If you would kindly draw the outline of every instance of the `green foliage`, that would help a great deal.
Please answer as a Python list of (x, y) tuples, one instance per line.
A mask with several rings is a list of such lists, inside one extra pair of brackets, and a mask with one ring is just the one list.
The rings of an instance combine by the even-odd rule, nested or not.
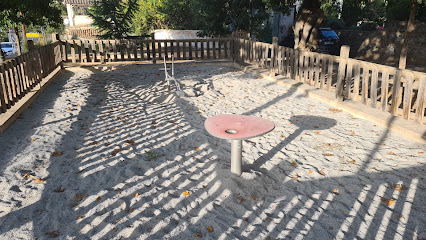
[(372, 31), (377, 29), (378, 25), (374, 22), (362, 22), (364, 23), (360, 24), (359, 29), (363, 31)]
[(155, 159), (159, 156), (158, 155), (155, 151), (149, 150), (151, 151), (147, 151), (145, 154), (145, 157), (147, 161), (150, 161)]
[[(409, 19), (411, 4), (411, 0), (387, 0), (386, 12), (387, 18), (388, 20), (393, 21), (406, 21)], [(426, 22), (426, 5), (425, 1), (418, 1), (416, 20), (424, 22)]]
[(35, 25), (54, 28), (58, 28), (62, 25), (61, 10), (63, 6), (62, 2), (55, 0), (30, 0), (32, 1), (24, 0), (0, 0), (0, 27), (6, 28), (9, 27), (16, 27), (22, 25), (20, 24), (31, 25), (29, 24)]
[(339, 17), (340, 13), (340, 3), (335, 0), (322, 0), (321, 4), (321, 8), (324, 12), (327, 18), (332, 19), (336, 19)]
[(168, 2), (164, 0), (139, 0), (138, 4), (139, 6), (132, 21), (132, 27), (134, 31), (137, 35), (143, 35), (148, 34), (150, 30), (157, 29), (161, 29), (166, 28), (165, 21), (165, 17), (166, 15), (159, 10), (163, 7), (163, 2)]
[(374, 22), (377, 24), (382, 25), (386, 17), (386, 13), (385, 0), (344, 0), (342, 8), (342, 18), (347, 26), (356, 26), (357, 22), (362, 21), (370, 22)]
[(131, 23), (135, 13), (138, 8), (138, 0), (96, 0), (93, 4), (89, 9), (89, 16), (93, 19), (93, 23), (97, 28), (103, 32), (102, 38), (115, 39), (121, 39), (127, 37), (131, 31)]
[(342, 19), (332, 18), (325, 18), (322, 25), (324, 27), (329, 27), (333, 29), (339, 29), (337, 30), (343, 29), (345, 28), (345, 24), (343, 20)]
[(174, 29), (184, 29), (188, 30), (197, 29), (198, 24), (194, 21), (194, 16), (199, 12), (197, 8), (198, 4), (197, 5), (197, 0), (165, 0), (160, 10), (164, 16), (165, 22), (169, 28)]

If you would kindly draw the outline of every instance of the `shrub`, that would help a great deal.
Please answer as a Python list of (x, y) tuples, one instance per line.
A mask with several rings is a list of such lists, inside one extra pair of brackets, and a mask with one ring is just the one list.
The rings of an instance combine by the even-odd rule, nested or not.
[(360, 27), (359, 25), (360, 30), (365, 31), (372, 31), (377, 29), (378, 25), (376, 23), (372, 22), (364, 22), (362, 23), (361, 23)]
[(343, 29), (345, 28), (345, 24), (343, 20), (342, 19), (330, 18), (325, 18), (322, 25), (324, 27), (329, 27), (333, 29), (337, 29), (338, 30)]

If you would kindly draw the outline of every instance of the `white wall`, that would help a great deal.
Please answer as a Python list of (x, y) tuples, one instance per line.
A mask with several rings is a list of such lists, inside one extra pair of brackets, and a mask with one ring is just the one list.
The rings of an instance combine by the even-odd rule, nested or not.
[[(158, 30), (153, 30), (155, 40), (175, 40), (194, 39), (207, 39), (207, 37), (198, 37), (197, 34), (200, 30), (175, 30), (162, 29)], [(212, 43), (210, 43), (210, 47), (213, 47)], [(192, 46), (195, 46), (195, 43), (192, 43)], [(198, 45), (200, 45), (197, 47), (201, 47), (201, 46), (200, 42)], [(160, 45), (164, 46), (164, 42)], [(184, 43), (180, 43), (181, 47)]]

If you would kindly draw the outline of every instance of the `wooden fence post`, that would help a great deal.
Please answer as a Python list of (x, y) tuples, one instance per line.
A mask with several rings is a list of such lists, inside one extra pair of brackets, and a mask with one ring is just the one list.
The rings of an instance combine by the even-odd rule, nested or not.
[(338, 102), (342, 102), (343, 101), (345, 78), (345, 72), (346, 68), (347, 60), (349, 56), (350, 47), (346, 45), (343, 45), (340, 50), (339, 68), (336, 89), (336, 97)]
[(156, 64), (156, 56), (155, 41), (155, 34), (153, 33), (151, 34), (152, 44), (152, 58), (153, 64)]
[(34, 44), (33, 40), (28, 40), (27, 42), (28, 50), (29, 52), (33, 50), (34, 50)]
[(273, 49), (272, 47), (271, 58), (271, 74), (272, 76), (275, 72), (276, 74), (277, 67), (278, 43), (278, 37), (274, 36), (272, 39)]

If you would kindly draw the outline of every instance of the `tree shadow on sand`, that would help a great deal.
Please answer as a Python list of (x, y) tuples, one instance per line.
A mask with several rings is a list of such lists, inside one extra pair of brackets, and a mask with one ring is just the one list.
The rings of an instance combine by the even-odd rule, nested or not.
[[(167, 94), (167, 87), (153, 70), (117, 69), (102, 70), (90, 69), (94, 73), (87, 81), (90, 95), (79, 113), (78, 118), (87, 120), (74, 122), (63, 136), (55, 151), (63, 152), (62, 156), (52, 157), (48, 169), (49, 173), (41, 198), (33, 204), (12, 211), (0, 218), (0, 235), (31, 222), (34, 237), (45, 238), (51, 232), (62, 238), (68, 237), (82, 239), (148, 238), (153, 239), (186, 239), (202, 236), (213, 239), (236, 238), (240, 239), (291, 238), (325, 239), (368, 238), (412, 238), (422, 229), (426, 229), (424, 218), (423, 195), (419, 185), (426, 170), (423, 166), (371, 173), (363, 170), (356, 175), (345, 175), (337, 177), (319, 176), (314, 180), (292, 179), (295, 175), (294, 168), (288, 164), (290, 158), (282, 158), (274, 170), (267, 171), (261, 167), (305, 131), (327, 130), (335, 126), (336, 120), (315, 116), (301, 115), (292, 117), (289, 121), (299, 128), (250, 165), (243, 165), (245, 171), (258, 170), (258, 174), (251, 180), (235, 176), (229, 172), (229, 146), (208, 135), (203, 126), (205, 118), (185, 99), (159, 103), (146, 101), (153, 92)], [(147, 152), (156, 152), (157, 158), (148, 161)], [(383, 204), (384, 200), (395, 199), (392, 205)], [(222, 72), (212, 66), (210, 74)], [(208, 77), (199, 70), (196, 77)], [(406, 189), (397, 189), (395, 184), (402, 184)], [(213, 233), (207, 230), (208, 225), (212, 227)], [(338, 187), (339, 193), (333, 192)]]

